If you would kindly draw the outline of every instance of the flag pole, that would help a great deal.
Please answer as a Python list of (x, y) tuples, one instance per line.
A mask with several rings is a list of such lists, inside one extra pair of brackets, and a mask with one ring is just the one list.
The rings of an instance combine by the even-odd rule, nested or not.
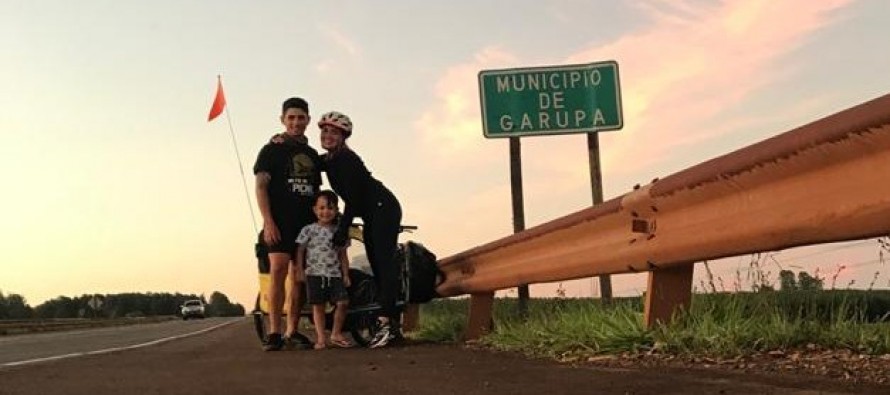
[[(256, 222), (256, 218), (254, 212), (248, 189), (241, 159), (237, 144), (227, 103), (224, 108), (236, 157), (245, 194), (246, 199), (251, 217), (251, 222), (255, 233), (259, 232)], [(218, 74), (218, 83), (221, 88), (221, 76)]]

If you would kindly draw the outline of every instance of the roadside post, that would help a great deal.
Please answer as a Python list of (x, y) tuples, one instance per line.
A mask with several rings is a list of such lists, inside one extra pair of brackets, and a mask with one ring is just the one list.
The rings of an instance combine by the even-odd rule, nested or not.
[[(603, 196), (601, 172), (601, 165), (599, 151), (599, 141), (597, 132), (587, 133), (587, 142), (591, 184), (592, 199), (593, 205), (597, 205), (603, 203)], [(601, 301), (606, 304), (611, 303), (612, 291), (610, 275), (599, 275)]]
[(99, 298), (98, 295), (93, 295), (89, 301), (87, 302), (88, 306), (92, 309), (93, 317), (94, 319), (97, 318), (97, 311), (102, 307), (103, 303), (102, 299)]
[[(594, 205), (602, 203), (603, 198), (598, 136), (599, 131), (617, 130), (623, 127), (618, 65), (614, 60), (595, 63), (493, 70), (483, 70), (478, 74), (483, 130), (485, 138), (509, 138), (511, 186), (514, 234), (525, 230), (521, 169), (521, 149), (520, 138), (532, 136), (587, 133), (592, 199)], [(601, 298), (607, 303), (611, 298), (611, 283), (609, 275), (602, 275), (600, 279)], [(525, 314), (529, 297), (528, 284), (518, 287), (520, 311)], [(478, 304), (482, 306), (490, 305), (490, 302)]]

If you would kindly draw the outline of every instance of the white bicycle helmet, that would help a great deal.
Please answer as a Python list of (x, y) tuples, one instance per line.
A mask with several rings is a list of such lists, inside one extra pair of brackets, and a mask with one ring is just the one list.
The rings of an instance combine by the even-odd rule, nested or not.
[(323, 114), (318, 122), (318, 126), (329, 125), (334, 126), (344, 131), (345, 135), (344, 137), (349, 138), (347, 137), (351, 136), (353, 126), (350, 118), (346, 115), (336, 111), (333, 111)]

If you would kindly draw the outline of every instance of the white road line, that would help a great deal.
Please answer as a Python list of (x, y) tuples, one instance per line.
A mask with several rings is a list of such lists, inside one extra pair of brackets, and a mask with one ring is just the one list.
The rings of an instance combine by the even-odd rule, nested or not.
[(208, 332), (215, 329), (240, 321), (238, 318), (233, 320), (216, 325), (211, 327), (188, 333), (159, 339), (139, 344), (98, 350), (73, 353), (59, 355), (12, 362), (4, 363), (0, 364), (0, 368), (26, 365), (44, 362), (71, 358), (88, 355), (97, 355), (141, 348), (159, 344)]

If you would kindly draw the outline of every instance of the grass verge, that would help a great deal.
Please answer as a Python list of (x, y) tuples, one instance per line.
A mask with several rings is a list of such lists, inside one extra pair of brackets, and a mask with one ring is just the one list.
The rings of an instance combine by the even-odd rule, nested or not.
[[(642, 322), (642, 305), (639, 298), (621, 299), (608, 306), (591, 299), (534, 299), (530, 301), (528, 317), (524, 319), (519, 315), (515, 299), (497, 299), (494, 312), (495, 330), (480, 341), (484, 344), (502, 350), (517, 351), (536, 356), (560, 357), (626, 353), (662, 353), (732, 357), (767, 351), (810, 348), (845, 349), (866, 354), (890, 354), (890, 322), (887, 315), (874, 315), (861, 298), (850, 297), (849, 293), (822, 291), (818, 297), (792, 296), (780, 292), (749, 294), (715, 294), (695, 295), (689, 310), (679, 314), (670, 325), (661, 325), (647, 330)], [(465, 324), (468, 307), (466, 298), (436, 301), (422, 307), (420, 326), (414, 337), (437, 342), (459, 340)]]

